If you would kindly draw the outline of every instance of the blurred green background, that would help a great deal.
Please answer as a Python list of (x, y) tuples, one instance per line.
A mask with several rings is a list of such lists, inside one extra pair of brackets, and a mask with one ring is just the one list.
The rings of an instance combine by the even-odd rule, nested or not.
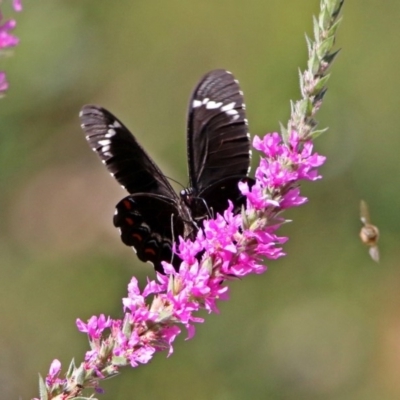
[[(319, 0), (270, 0), (136, 1), (100, 2), (92, 0), (25, 0), (16, 31), (22, 42), (11, 58), (1, 60), (1, 68), (7, 70), (11, 88), (1, 103), (0, 190), (0, 399), (28, 399), (37, 395), (37, 373), (46, 374), (53, 358), (61, 359), (65, 367), (74, 356), (79, 363), (88, 347), (86, 337), (77, 331), (74, 320), (100, 313), (121, 317), (121, 299), (132, 274), (145, 281), (146, 275), (154, 276), (151, 267), (138, 261), (130, 249), (122, 244), (111, 222), (115, 204), (125, 195), (86, 144), (77, 116), (84, 103), (98, 103), (110, 109), (126, 123), (165, 172), (185, 185), (187, 181), (185, 131), (188, 97), (200, 77), (211, 68), (228, 68), (240, 81), (245, 94), (251, 134), (277, 130), (279, 121), (286, 122), (289, 115), (289, 99), (298, 99), (298, 67), (304, 68), (306, 60), (305, 32), (312, 34), (311, 16), (318, 12)], [(285, 215), (294, 221), (280, 231), (291, 238), (285, 249), (288, 257), (269, 263), (268, 273), (231, 283), (231, 300), (220, 304), (221, 315), (208, 315), (192, 341), (184, 341), (185, 333), (176, 343), (172, 358), (159, 353), (149, 365), (123, 371), (121, 376), (105, 382), (103, 399), (175, 399), (368, 400), (400, 398), (400, 362), (399, 173), (400, 125), (399, 98), (400, 2), (346, 1), (336, 46), (343, 49), (333, 67), (326, 100), (318, 117), (321, 127), (331, 127), (316, 143), (317, 152), (328, 156), (321, 181), (301, 186), (310, 203)], [(381, 264), (374, 263), (359, 239), (359, 199), (368, 201), (374, 222), (381, 228)]]

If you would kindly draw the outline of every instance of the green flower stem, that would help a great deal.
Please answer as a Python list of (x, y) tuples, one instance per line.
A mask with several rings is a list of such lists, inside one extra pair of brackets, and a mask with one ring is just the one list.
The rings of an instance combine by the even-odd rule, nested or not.
[(335, 42), (335, 35), (341, 20), (339, 16), (344, 0), (321, 0), (320, 5), (320, 12), (318, 18), (313, 18), (314, 32), (314, 41), (307, 37), (308, 57), (307, 68), (303, 73), (299, 72), (300, 78), (301, 99), (295, 102), (291, 102), (291, 115), (286, 128), (281, 126), (282, 135), (286, 143), (290, 132), (294, 130), (298, 132), (299, 136), (302, 141), (313, 139), (325, 131), (327, 129), (316, 130), (317, 122), (314, 118), (322, 103), (323, 98), (327, 90), (326, 85), (330, 75), (327, 73), (331, 65), (338, 54), (339, 50), (331, 52)]

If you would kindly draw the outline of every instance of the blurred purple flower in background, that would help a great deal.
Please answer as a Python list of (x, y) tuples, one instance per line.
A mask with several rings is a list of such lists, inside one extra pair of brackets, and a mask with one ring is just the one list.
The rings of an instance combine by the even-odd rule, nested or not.
[(20, 0), (13, 0), (13, 6), (14, 10), (18, 12), (22, 11), (22, 4)]
[[(5, 55), (6, 51), (5, 50), (16, 46), (19, 42), (19, 38), (10, 33), (16, 26), (16, 21), (13, 19), (5, 20), (0, 9), (0, 55)], [(4, 93), (8, 88), (8, 82), (4, 71), (0, 71), (0, 96), (4, 95)], [(18, 12), (22, 10), (22, 5), (20, 0), (13, 0), (13, 6), (14, 10)]]

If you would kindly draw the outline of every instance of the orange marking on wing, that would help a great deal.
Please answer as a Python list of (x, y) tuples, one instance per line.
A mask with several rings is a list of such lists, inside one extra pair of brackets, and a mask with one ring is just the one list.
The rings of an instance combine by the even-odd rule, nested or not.
[(128, 200), (124, 200), (123, 203), (126, 209), (130, 210), (131, 208), (131, 204)]
[(149, 254), (155, 256), (156, 254), (156, 252), (151, 248), (147, 248), (144, 250), (146, 254)]
[(139, 234), (137, 234), (133, 233), (132, 236), (133, 238), (138, 240), (140, 243), (143, 239), (143, 237)]

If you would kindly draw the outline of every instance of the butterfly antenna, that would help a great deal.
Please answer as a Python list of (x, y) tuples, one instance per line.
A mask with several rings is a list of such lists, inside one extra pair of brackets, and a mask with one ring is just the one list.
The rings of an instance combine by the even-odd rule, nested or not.
[(171, 254), (172, 252), (171, 258), (171, 263), (170, 261), (171, 265), (175, 256), (175, 253), (173, 249), (175, 242), (175, 233), (173, 227), (174, 226), (173, 223), (174, 215), (172, 212), (171, 217), (171, 222), (170, 220), (171, 230), (172, 243)]
[(197, 199), (201, 200), (205, 207), (209, 216), (212, 218), (214, 218), (215, 217), (214, 212), (213, 210), (209, 208), (207, 203), (204, 198), (200, 198), (200, 197)]
[[(213, 210), (214, 209), (210, 209), (205, 199), (201, 197), (193, 197), (194, 200), (198, 200), (202, 202), (203, 203), (205, 210), (206, 208), (206, 213), (208, 217), (213, 218), (215, 217)], [(201, 220), (204, 217), (200, 217)]]
[(167, 178), (170, 182), (171, 181), (175, 183), (183, 189), (185, 189), (185, 188), (181, 183), (174, 179), (168, 176), (164, 175), (166, 179)]

